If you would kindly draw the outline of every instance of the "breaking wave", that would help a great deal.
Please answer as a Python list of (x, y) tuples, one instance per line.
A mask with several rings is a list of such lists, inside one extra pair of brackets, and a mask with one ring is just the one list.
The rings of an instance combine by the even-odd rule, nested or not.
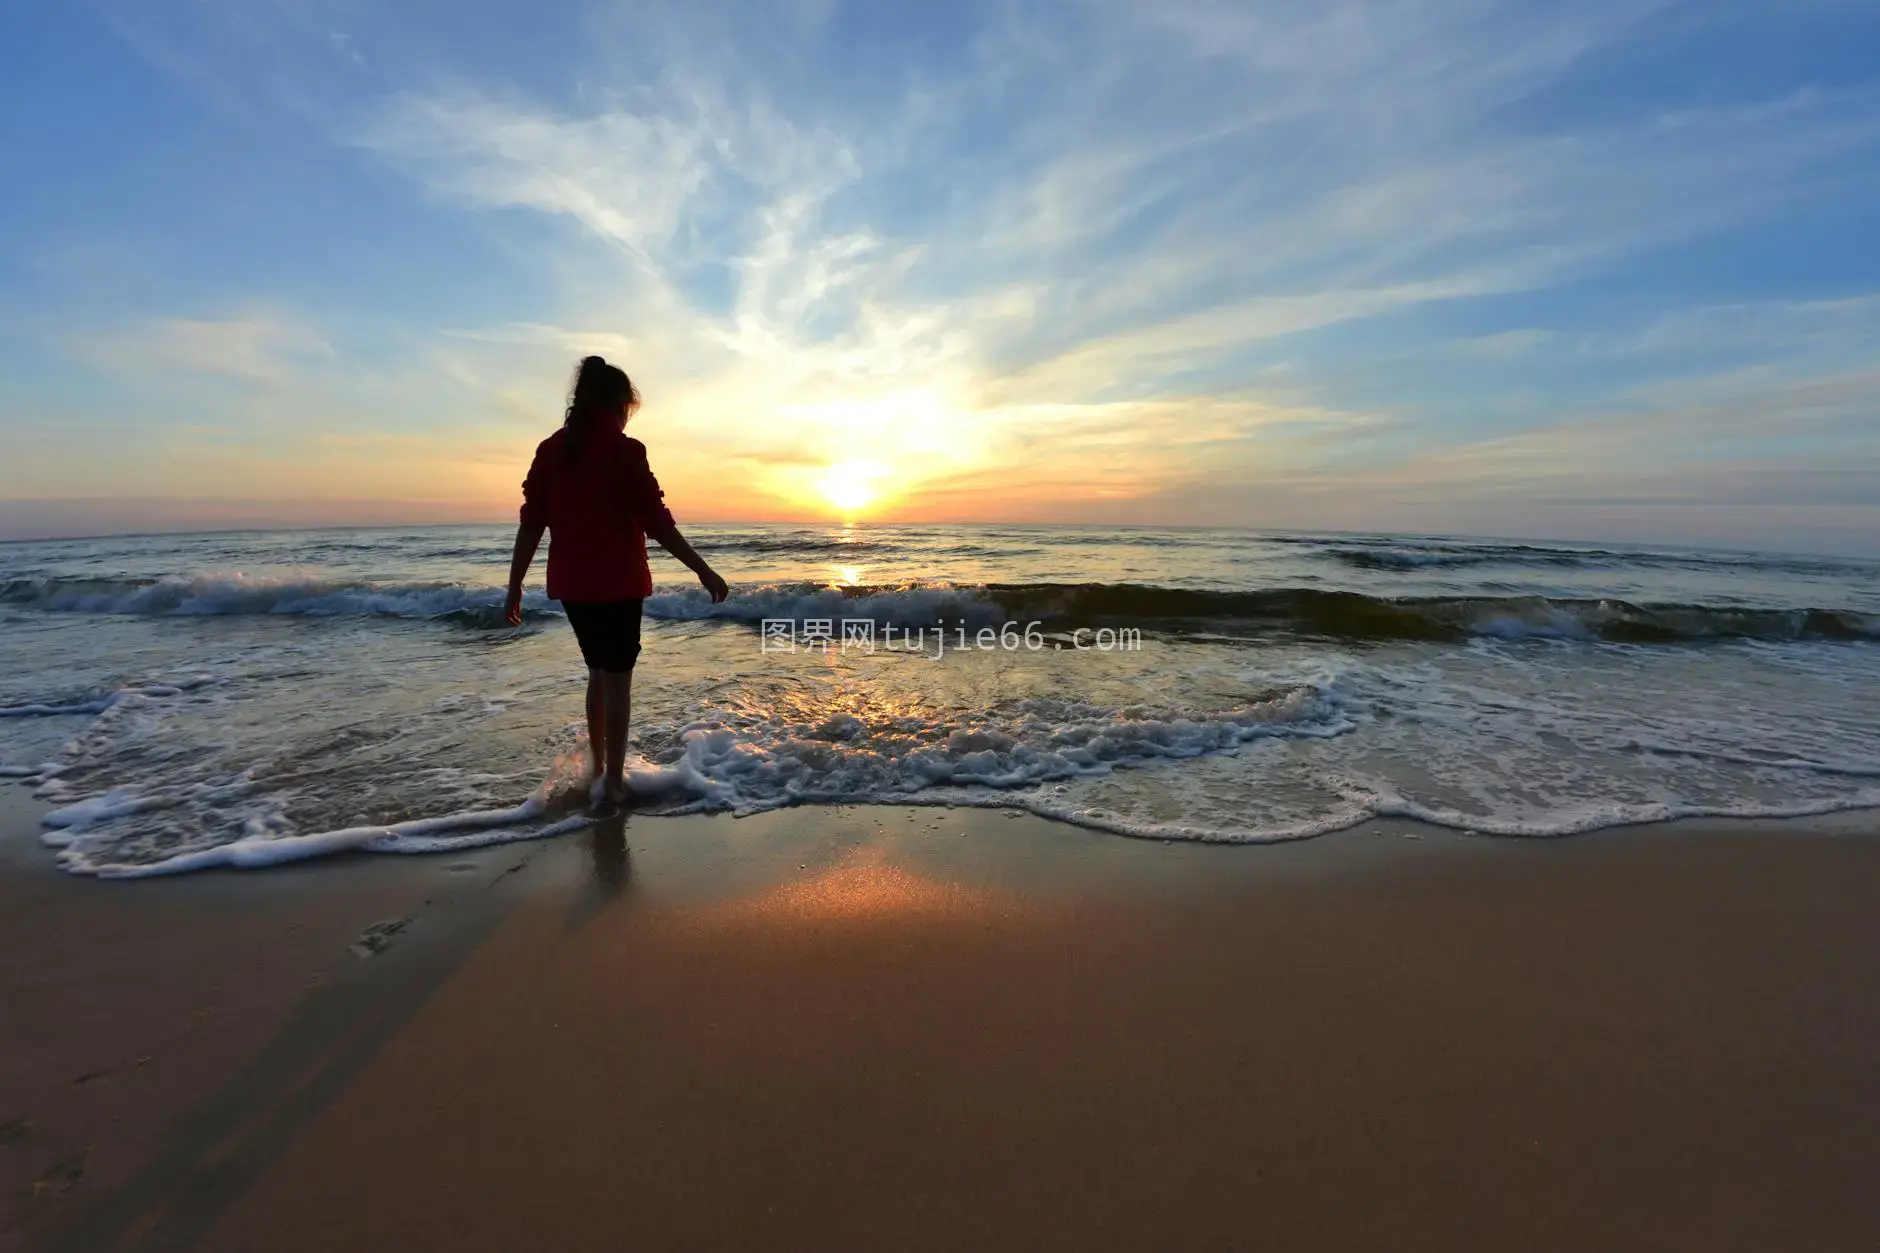
[[(644, 605), (649, 619), (678, 620), (863, 619), (904, 628), (963, 626), (970, 630), (1011, 622), (1038, 622), (1049, 630), (1131, 625), (1175, 635), (1194, 630), (1245, 638), (1279, 634), (1354, 640), (1460, 641), (1475, 637), (1576, 639), (1640, 644), (1733, 640), (1871, 640), (1880, 636), (1876, 615), (1819, 607), (1771, 608), (1537, 596), (1378, 596), (1306, 587), (1224, 592), (1129, 583), (932, 585), (834, 587), (804, 582), (741, 587), (731, 601), (714, 606), (698, 588), (658, 590)], [(16, 578), (0, 584), (0, 604), (49, 612), (169, 616), (263, 614), (432, 620), (486, 629), (501, 628), (502, 590), (495, 586), (202, 575), (159, 579)], [(558, 614), (556, 604), (533, 590), (524, 602), (530, 615)]]
[(905, 627), (961, 624), (970, 630), (1004, 622), (1036, 622), (1059, 632), (1086, 626), (1135, 626), (1168, 632), (1198, 631), (1247, 637), (1281, 634), (1357, 640), (1461, 641), (1474, 637), (1585, 639), (1637, 643), (1747, 639), (1782, 641), (1805, 639), (1862, 640), (1880, 636), (1880, 621), (1861, 613), (1812, 608), (1775, 609), (1524, 596), (1488, 597), (1379, 597), (1301, 587), (1239, 592), (1186, 589), (1134, 584), (991, 584), (966, 587), (862, 588), (830, 589), (804, 584), (741, 589), (737, 599), (716, 607), (695, 590), (662, 593), (647, 601), (648, 617), (760, 619), (864, 618)]
[[(377, 582), (323, 578), (253, 577), (235, 573), (156, 578), (96, 579), (66, 577), (10, 579), (0, 583), (0, 604), (49, 612), (158, 616), (293, 615), (316, 617), (376, 617), (450, 620), (489, 627), (501, 626), (502, 588), (443, 582)], [(525, 600), (525, 607), (535, 613), (557, 613), (556, 604), (533, 592)]]
[(1192, 590), (1128, 584), (992, 586), (986, 592), (1017, 617), (1064, 623), (1107, 622), (1204, 626), (1209, 630), (1252, 635), (1282, 633), (1349, 639), (1446, 641), (1480, 636), (1585, 639), (1637, 643), (1719, 640), (1871, 639), (1880, 634), (1880, 623), (1867, 614), (1812, 608), (1772, 609), (1528, 596), (1462, 597), (1376, 597), (1354, 592), (1291, 588), (1243, 592)]

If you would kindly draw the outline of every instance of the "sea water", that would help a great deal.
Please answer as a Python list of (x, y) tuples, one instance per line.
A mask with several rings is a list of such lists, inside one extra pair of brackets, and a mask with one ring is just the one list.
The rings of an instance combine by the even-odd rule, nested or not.
[[(799, 803), (906, 803), (1013, 807), (1125, 836), (1243, 843), (1304, 838), (1392, 814), (1486, 835), (1549, 836), (1692, 815), (1797, 816), (1880, 805), (1880, 563), (1747, 553), (1409, 536), (1003, 526), (693, 526), (687, 533), (735, 589), (715, 607), (680, 566), (658, 554), (634, 696), (631, 777), (639, 813), (750, 812)], [(435, 851), (557, 834), (585, 823), (584, 672), (570, 631), (534, 573), (520, 630), (500, 621), (511, 528), (487, 526), (155, 536), (0, 544), (0, 771), (49, 805), (43, 837), (66, 870), (116, 876), (274, 863), (338, 850)]]

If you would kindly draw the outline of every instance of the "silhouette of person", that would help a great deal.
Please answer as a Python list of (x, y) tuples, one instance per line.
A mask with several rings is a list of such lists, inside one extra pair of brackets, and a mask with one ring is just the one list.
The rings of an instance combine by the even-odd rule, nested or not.
[(715, 604), (726, 600), (728, 587), (682, 536), (667, 508), (642, 443), (624, 432), (641, 399), (626, 373), (598, 356), (589, 356), (578, 367), (563, 426), (539, 445), (526, 478), (505, 603), (505, 621), (520, 625), (523, 584), (545, 530), (551, 535), (546, 580), (548, 598), (561, 602), (589, 671), (586, 707), (592, 771), (590, 798), (595, 803), (622, 804), (630, 797), (624, 775), (633, 670), (639, 654), (643, 602), (653, 589), (645, 542), (649, 535), (695, 573)]

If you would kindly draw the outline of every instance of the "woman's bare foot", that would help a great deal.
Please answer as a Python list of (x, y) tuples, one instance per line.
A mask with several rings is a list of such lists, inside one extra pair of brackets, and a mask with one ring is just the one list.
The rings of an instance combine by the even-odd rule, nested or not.
[(617, 805), (627, 805), (632, 799), (632, 793), (624, 777), (617, 777), (603, 780), (603, 786), (604, 796), (609, 803)]

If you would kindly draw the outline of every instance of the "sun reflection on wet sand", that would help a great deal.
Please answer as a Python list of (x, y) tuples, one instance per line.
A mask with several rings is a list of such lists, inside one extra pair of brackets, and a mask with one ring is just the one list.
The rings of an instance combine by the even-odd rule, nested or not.
[(833, 866), (781, 882), (753, 894), (690, 911), (689, 918), (702, 924), (818, 924), (847, 922), (934, 921), (970, 916), (1007, 915), (1017, 912), (1017, 899), (1006, 893), (930, 878), (893, 862), (883, 848), (858, 849)]

